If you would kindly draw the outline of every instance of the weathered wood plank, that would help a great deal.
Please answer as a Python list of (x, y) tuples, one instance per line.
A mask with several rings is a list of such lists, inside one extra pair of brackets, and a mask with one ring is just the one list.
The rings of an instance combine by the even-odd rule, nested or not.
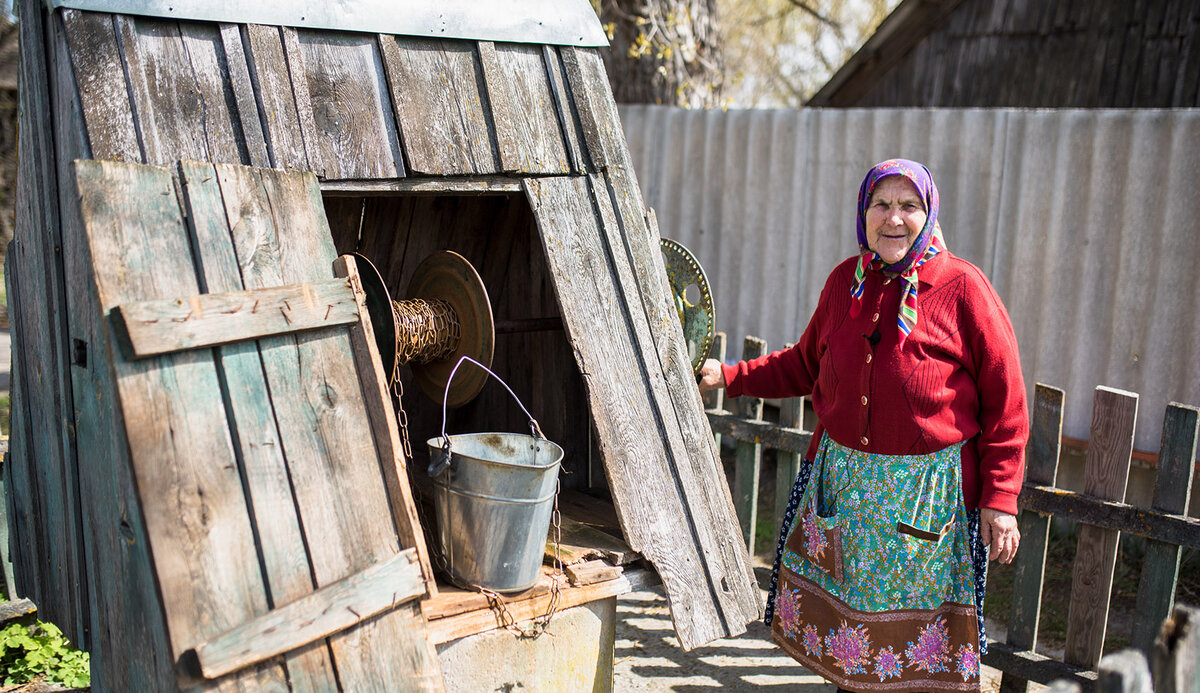
[(405, 175), (382, 62), (374, 36), (342, 32), (298, 30), (284, 28), (286, 49), (310, 163), (319, 176), (331, 179), (366, 179), (395, 178)]
[[(1167, 406), (1164, 419), (1159, 461), (1152, 507), (1158, 511), (1187, 517), (1194, 473), (1193, 461), (1197, 450), (1197, 438), (1200, 433), (1200, 410), (1173, 403)], [(1162, 541), (1148, 540), (1146, 546), (1138, 592), (1133, 643), (1142, 653), (1151, 654), (1162, 621), (1168, 617), (1173, 606), (1179, 570), (1180, 550), (1178, 546)], [(1200, 526), (1195, 533), (1200, 534)]]
[[(232, 71), (226, 56), (223, 38), (218, 27), (210, 23), (190, 22), (179, 22), (179, 30), (187, 63), (178, 68), (185, 89), (190, 87), (196, 91), (201, 108), (198, 120), (192, 126), (200, 126), (210, 161), (229, 163), (251, 163), (250, 155), (240, 129), (240, 114), (232, 88)], [(171, 122), (168, 127), (185, 127), (181, 122)], [(176, 153), (170, 161), (182, 158), (182, 153)], [(244, 59), (240, 71), (245, 72)]]
[[(304, 481), (292, 484), (316, 583), (322, 587), (390, 557), (400, 550), (372, 435), (348, 334), (342, 329), (268, 338), (258, 341), (292, 478)], [(319, 189), (311, 174), (291, 174), (217, 165), (218, 178), (246, 289), (329, 278), (336, 253), (322, 211)], [(437, 659), (424, 634), (419, 608), (401, 608), (370, 620), (330, 638), (339, 680), (346, 689), (369, 689), (379, 681), (411, 680), (415, 689), (436, 691), (442, 685)]]
[[(222, 376), (226, 406), (233, 423), (233, 435), (240, 458), (243, 480), (253, 512), (270, 605), (289, 603), (311, 593), (314, 588), (286, 462), (257, 344), (244, 342), (221, 347), (216, 353)], [(181, 162), (179, 169), (189, 228), (197, 254), (200, 288), (207, 292), (240, 290), (243, 284), (215, 171), (210, 163)], [(293, 691), (323, 691), (336, 689), (337, 682), (327, 644), (321, 641), (285, 654), (288, 679)]]
[[(672, 598), (674, 621), (685, 649), (721, 636), (745, 623), (724, 623), (714, 603), (705, 568), (693, 559), (680, 560), (680, 540), (711, 529), (703, 519), (690, 522), (665, 445), (680, 436), (679, 427), (664, 431), (661, 407), (670, 407), (657, 364), (657, 355), (644, 351), (653, 347), (643, 308), (626, 298), (626, 289), (636, 288), (627, 265), (615, 267), (590, 202), (589, 180), (554, 178), (525, 181), (548, 261), (553, 274), (566, 330), (584, 377), (606, 471), (627, 542), (655, 565)], [(631, 364), (640, 364), (641, 377), (629, 378), (627, 372)], [(618, 363), (625, 377), (615, 375)], [(686, 451), (674, 450), (671, 455), (686, 455)]]
[[(735, 472), (733, 498), (744, 541), (750, 554), (754, 554), (754, 536), (757, 522), (758, 494), (762, 460), (762, 444), (756, 441), (739, 440), (735, 447)], [(763, 403), (761, 398), (743, 397), (736, 404), (740, 417), (751, 422), (762, 421)], [(746, 336), (742, 348), (742, 361), (752, 360), (766, 353), (766, 342), (758, 337)]]
[(135, 302), (113, 308), (112, 321), (133, 350), (129, 358), (141, 358), (184, 350), (217, 346), (239, 341), (358, 322), (359, 317), (357, 304), (349, 282), (342, 280), (326, 281), (246, 291), (201, 294), (185, 298)]
[(583, 586), (616, 579), (620, 577), (623, 571), (620, 567), (611, 565), (605, 561), (596, 559), (579, 563), (565, 567), (565, 571), (571, 586)]
[(475, 178), (408, 178), (385, 181), (322, 181), (321, 190), (328, 195), (357, 197), (370, 196), (392, 196), (398, 193), (418, 195), (485, 195), (521, 193), (521, 184), (519, 179), (500, 176), (483, 176)]
[(6, 295), (14, 308), (10, 311), (10, 336), (14, 347), (11, 358), (9, 450), (4, 454), (1, 471), (5, 492), (5, 531), (9, 539), (5, 544), (5, 594), (11, 599), (24, 594), (37, 566), (26, 568), (26, 563), (35, 553), (32, 547), (33, 530), (29, 525), (32, 515), (30, 507), (31, 495), (30, 471), (31, 457), (28, 447), (32, 437), (26, 411), (29, 405), (25, 390), (25, 358), (20, 347), (24, 342), (22, 323), (25, 316), (18, 307), (24, 305), (21, 300), (22, 282), (19, 277), (21, 271), (18, 259), (24, 257), (21, 240), (12, 240), (6, 249), (5, 268)]
[[(1034, 651), (1041, 608), (1041, 599), (1050, 521), (1049, 517), (1024, 508), (1018, 517), (1022, 543), (1014, 568), (1013, 598), (1006, 640), (1008, 644), (1019, 650)], [(1055, 483), (1060, 451), (1064, 394), (1063, 390), (1038, 383), (1035, 387), (1035, 394), (1032, 408), (1032, 422), (1026, 457), (1026, 479), (1030, 482), (1053, 487)], [(1025, 681), (1005, 671), (1001, 684), (1002, 690), (1006, 693), (1026, 690)]]
[[(16, 548), (29, 551), (20, 561), (28, 576), (16, 576), (20, 592), (40, 605), (46, 619), (58, 623), (71, 638), (85, 638), (83, 586), (81, 580), (83, 550), (77, 516), (78, 490), (75, 440), (70, 432), (73, 407), (66, 347), (68, 343), (68, 324), (63, 307), (67, 300), (62, 261), (59, 211), (55, 202), (59, 190), (56, 175), (56, 137), (53, 105), (58, 95), (49, 68), (59, 68), (50, 59), (66, 57), (65, 40), (60, 51), (53, 39), (58, 35), (55, 21), (46, 26), (41, 15), (27, 27), (20, 26), (22, 46), (46, 46), (45, 50), (28, 50), (20, 60), (19, 129), (21, 155), (18, 162), (17, 238), (22, 240), (18, 256), (21, 304), (9, 304), (20, 317), (21, 342), (13, 345), (22, 357), (13, 364), (23, 370), (25, 459), (13, 462), (17, 474), (12, 492), (22, 496), (20, 521), (31, 538)], [(31, 13), (40, 13), (42, 8), (34, 5)], [(56, 79), (62, 70), (54, 69)]]
[[(45, 208), (62, 211), (62, 253), (66, 290), (71, 388), (73, 395), (73, 433), (78, 464), (80, 520), (84, 558), (79, 590), (85, 609), (84, 636), (74, 641), (91, 652), (92, 685), (95, 690), (170, 690), (175, 684), (164, 613), (157, 593), (141, 503), (137, 494), (113, 368), (109, 358), (107, 322), (102, 318), (87, 240), (80, 214), (71, 161), (90, 157), (88, 130), (71, 58), (65, 12), (50, 20), (55, 58), (55, 101), (62, 106), (57, 117), (34, 121), (44, 124), (54, 120), (58, 186), (56, 195), (40, 196), (41, 200), (58, 200)], [(36, 2), (21, 11), (21, 31), (37, 27), (42, 18)], [(129, 109), (123, 75), (118, 77), (125, 110)], [(32, 124), (21, 123), (22, 136), (40, 129)], [(106, 17), (106, 30), (114, 44), (112, 18)], [(37, 60), (21, 59), (22, 66), (36, 70)], [(135, 140), (131, 161), (140, 158)], [(133, 128), (133, 120), (113, 126)], [(122, 71), (117, 56), (115, 70)], [(22, 87), (22, 96), (33, 90)], [(22, 152), (32, 150), (23, 143)]]
[(726, 411), (706, 411), (713, 433), (727, 435), (736, 440), (750, 442), (758, 441), (768, 448), (794, 452), (802, 455), (811, 443), (811, 433), (798, 429), (781, 427), (775, 423), (763, 421), (747, 421), (739, 415)]
[[(1064, 659), (1068, 663), (1093, 669), (1100, 659), (1107, 622), (1108, 610), (1119, 532), (1084, 524), (1080, 528), (1078, 546), (1074, 566)], [(1138, 400), (1137, 394), (1097, 386), (1095, 395), (1089, 446), (1085, 470), (1084, 493), (1103, 499), (1120, 500), (1124, 497), (1130, 465)]]
[(542, 45), (542, 58), (547, 71), (551, 95), (559, 126), (563, 136), (567, 157), (573, 173), (581, 174), (589, 172), (586, 153), (586, 146), (577, 108), (565, 77), (565, 68), (556, 47)]
[(416, 505), (409, 482), (408, 463), (400, 438), (396, 416), (392, 405), (388, 382), (377, 347), (372, 325), (367, 317), (365, 298), (354, 257), (341, 255), (334, 263), (334, 274), (350, 281), (357, 306), (357, 319), (349, 332), (374, 437), (395, 526), (402, 546), (415, 548), (425, 583), (426, 596), (432, 597), (437, 595), (437, 586)]
[(619, 121), (611, 121), (607, 115), (607, 104), (614, 102), (602, 59), (597, 50), (563, 46), (560, 50), (566, 72), (567, 83), (577, 106), (589, 157), (593, 166), (601, 171), (608, 167), (617, 153), (610, 151), (616, 142), (624, 137), (619, 128)]
[(249, 24), (244, 27), (250, 76), (257, 96), (270, 163), (274, 168), (309, 169), (309, 163), (302, 134), (298, 112), (279, 27)]
[(541, 52), (537, 46), (518, 44), (499, 44), (483, 41), (478, 43), (479, 56), (496, 135), (501, 170), (525, 173), (562, 174), (570, 172), (561, 130), (559, 126)]
[(196, 84), (176, 21), (116, 14), (115, 19), (139, 136), (143, 146), (145, 163), (166, 165), (180, 158), (204, 160), (209, 158), (208, 146), (204, 139), (205, 107)]
[(468, 42), (386, 35), (378, 35), (378, 42), (407, 161), (413, 173), (439, 175), (490, 174), (500, 170), (488, 99), (474, 45)]
[[(110, 350), (117, 376), (117, 388), (127, 429), (130, 452), (148, 532), (173, 655), (177, 657), (192, 646), (268, 610), (250, 523), (212, 353), (189, 352), (128, 363)], [(83, 223), (88, 237), (100, 303), (104, 310), (125, 302), (197, 292), (190, 248), (170, 174), (163, 169), (108, 162), (77, 161), (74, 165)], [(238, 675), (248, 685), (284, 685), (284, 672), (277, 664)]]
[(425, 586), (415, 549), (407, 549), (394, 557), (320, 589), (305, 597), (275, 609), (195, 647), (192, 653), (203, 676), (214, 679), (344, 630), (390, 608), (425, 593)]
[(1097, 527), (1147, 537), (1179, 546), (1200, 548), (1200, 519), (1167, 514), (1130, 505), (1117, 501), (1108, 501), (1078, 493), (1055, 488), (1025, 483), (1019, 502), (1022, 508), (1040, 513), (1050, 514)]
[(1017, 649), (1005, 643), (989, 642), (988, 653), (981, 657), (981, 663), (999, 670), (1012, 673), (1021, 679), (1046, 684), (1058, 679), (1067, 679), (1092, 689), (1096, 678), (1095, 671), (1077, 667), (1031, 651)]
[(70, 47), (71, 60), (87, 127), (86, 131), (92, 158), (134, 162), (144, 160), (125, 78), (121, 54), (116, 35), (113, 16), (109, 14), (70, 10), (62, 10), (62, 17)]
[(235, 122), (240, 135), (239, 140), (244, 150), (245, 162), (252, 166), (269, 167), (271, 163), (263, 130), (263, 122), (260, 116), (249, 64), (243, 42), (241, 25), (222, 23), (218, 25), (228, 79), (237, 115)]
[(1200, 682), (1200, 610), (1193, 607), (1177, 605), (1168, 621), (1163, 624), (1160, 638), (1156, 641), (1152, 667), (1160, 692), (1195, 693)]
[[(726, 635), (741, 633), (745, 623), (760, 618), (762, 607), (746, 547), (733, 539), (736, 525), (736, 513), (709, 424), (707, 424), (677, 312), (671, 299), (656, 216), (643, 205), (623, 138), (613, 144), (613, 148), (623, 159), (604, 173), (608, 195), (619, 215), (621, 238), (609, 235), (609, 249), (614, 258), (626, 257), (634, 272), (622, 278), (623, 287), (637, 287), (636, 293), (626, 289), (630, 306), (641, 306), (653, 345), (644, 362), (653, 379), (661, 372), (668, 396), (657, 400), (673, 450), (671, 474), (680, 480), (687, 517), (692, 518), (699, 554), (704, 556), (711, 592), (706, 596), (720, 612)], [(619, 123), (614, 102), (605, 103), (609, 118)], [(595, 198), (603, 211), (606, 196), (596, 191)], [(682, 599), (670, 591), (674, 586), (666, 584), (670, 600)], [(681, 439), (672, 438), (674, 430), (680, 430)], [(658, 371), (652, 367), (657, 357)]]
[[(791, 491), (799, 473), (801, 459), (805, 453), (779, 450), (776, 454), (776, 468), (774, 514), (775, 518), (774, 529), (775, 537), (779, 534)], [(805, 398), (801, 397), (792, 397), (781, 403), (779, 415), (779, 424), (784, 427), (802, 430)], [(787, 344), (784, 349), (789, 349), (793, 345)]]
[[(563, 565), (570, 565), (594, 558), (604, 558), (616, 565), (624, 565), (640, 558), (625, 542), (597, 528), (579, 522), (564, 516), (561, 521), (561, 537), (559, 543), (559, 551)], [(553, 561), (555, 553), (553, 528), (551, 528), (545, 549), (545, 558), (547, 562)]]

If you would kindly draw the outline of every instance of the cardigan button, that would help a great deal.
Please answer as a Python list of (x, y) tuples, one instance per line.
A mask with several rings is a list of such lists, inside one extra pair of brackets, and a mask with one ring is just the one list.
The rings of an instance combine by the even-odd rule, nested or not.
[(860, 443), (866, 447), (869, 443), (869, 439), (865, 435), (860, 438)]
[(866, 357), (866, 363), (871, 363), (873, 359), (873, 355), (869, 352)]
[(872, 317), (872, 321), (875, 322), (877, 322), (879, 318), (879, 313), (875, 313)]
[(868, 399), (865, 395), (861, 397), (861, 404), (865, 406), (868, 402)]

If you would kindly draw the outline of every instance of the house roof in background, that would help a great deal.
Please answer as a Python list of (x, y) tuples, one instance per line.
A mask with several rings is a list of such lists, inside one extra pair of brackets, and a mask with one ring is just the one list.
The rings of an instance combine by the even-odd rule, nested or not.
[[(875, 32), (854, 55), (849, 58), (820, 90), (807, 102), (808, 106), (836, 106), (835, 95), (841, 97), (843, 92), (856, 93), (869, 86), (878, 76), (882, 75), (943, 21), (961, 4), (962, 0), (903, 0), (880, 25)], [(845, 102), (846, 98), (838, 98), (837, 102)]]
[(607, 36), (588, 0), (490, 0), (483, 4), (475, 0), (335, 0), (328, 2), (297, 3), (290, 0), (47, 0), (49, 6), (133, 15), (205, 21), (258, 24), (313, 29), (324, 29), (430, 37), (560, 45), (608, 46)]

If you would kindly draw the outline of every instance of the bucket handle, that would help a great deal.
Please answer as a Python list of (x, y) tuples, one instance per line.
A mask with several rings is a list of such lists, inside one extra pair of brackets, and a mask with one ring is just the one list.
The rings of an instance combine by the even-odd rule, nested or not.
[(452, 381), (457, 371), (464, 361), (468, 361), (481, 368), (504, 387), (529, 419), (529, 424), (532, 434), (535, 438), (546, 439), (538, 423), (507, 383), (486, 366), (472, 358), (465, 355), (460, 358), (451, 371), (447, 380), (443, 399), (441, 436), (442, 442), (441, 453), (430, 464), (427, 471), (432, 478), (439, 475), (449, 466), (451, 459), (451, 449), (450, 440), (446, 433), (448, 392)]

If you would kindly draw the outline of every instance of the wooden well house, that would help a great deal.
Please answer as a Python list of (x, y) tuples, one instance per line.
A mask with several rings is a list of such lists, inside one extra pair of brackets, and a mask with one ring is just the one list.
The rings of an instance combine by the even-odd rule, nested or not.
[[(668, 289), (654, 218), (641, 199), (601, 59), (604, 33), (584, 0), (295, 3), (133, 0), (20, 2), (20, 144), (17, 227), (6, 265), (14, 346), (12, 436), (5, 470), (18, 591), (92, 656), (94, 690), (402, 690), (470, 687), (468, 675), (515, 676), (533, 658), (454, 648), (485, 636), (582, 655), (581, 636), (607, 643), (589, 663), (600, 690), (611, 671), (615, 597), (648, 576), (664, 584), (680, 643), (686, 648), (742, 631), (762, 608)], [(354, 251), (374, 262), (394, 297), (402, 297), (418, 263), (441, 249), (458, 252), (479, 272), (496, 322), (493, 365), (565, 452), (561, 479), (562, 551), (569, 579), (554, 593), (550, 566), (534, 589), (507, 597), (507, 614), (517, 622), (544, 613), (554, 594), (559, 618), (600, 603), (601, 636), (579, 627), (531, 642), (506, 633), (484, 595), (450, 586), (433, 567), (430, 512), (421, 501), (428, 458), (423, 441), (438, 434), (442, 407), (417, 389), (407, 368), (391, 388), (361, 291), (362, 262), (338, 258)], [(449, 415), (448, 432), (524, 431), (527, 420), (494, 383)]]

